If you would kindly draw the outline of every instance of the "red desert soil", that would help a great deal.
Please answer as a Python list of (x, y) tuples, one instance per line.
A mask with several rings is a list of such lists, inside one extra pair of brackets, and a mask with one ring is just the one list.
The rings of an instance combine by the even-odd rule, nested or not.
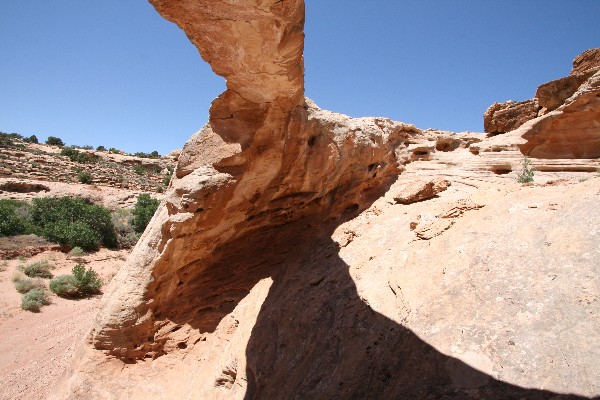
[(103, 249), (95, 253), (79, 258), (74, 258), (57, 251), (47, 251), (26, 259), (21, 258), (0, 262), (0, 355), (0, 388), (0, 400), (39, 399), (47, 398), (52, 392), (56, 384), (72, 360), (74, 352), (88, 330), (100, 304), (101, 295), (75, 300), (65, 299), (52, 295), (51, 304), (42, 308), (38, 314), (20, 309), (20, 295), (15, 289), (11, 279), (18, 266), (30, 264), (35, 261), (46, 260), (57, 266), (52, 272), (54, 276), (70, 273), (73, 266), (82, 261), (87, 267), (92, 266), (100, 275), (105, 285), (110, 281), (128, 254), (127, 250), (113, 251)]

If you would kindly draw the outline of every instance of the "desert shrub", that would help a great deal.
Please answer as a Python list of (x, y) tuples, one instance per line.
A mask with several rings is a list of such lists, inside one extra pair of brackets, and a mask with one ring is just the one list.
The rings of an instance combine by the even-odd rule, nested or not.
[(16, 290), (21, 294), (26, 293), (31, 290), (37, 288), (46, 288), (43, 280), (39, 278), (33, 278), (27, 277), (24, 273), (20, 272), (16, 272), (13, 276), (12, 280)]
[(9, 147), (13, 146), (14, 142), (11, 138), (2, 134), (0, 134), (0, 147)]
[(84, 266), (79, 264), (73, 268), (72, 272), (78, 283), (78, 289), (81, 294), (88, 294), (97, 293), (102, 285), (102, 282), (97, 273), (90, 267), (87, 271)]
[(43, 261), (35, 262), (24, 267), (23, 270), (24, 274), (29, 277), (52, 278), (51, 269), (54, 269), (54, 266), (44, 259)]
[(139, 175), (143, 175), (145, 172), (145, 170), (143, 166), (141, 165), (136, 165), (134, 168), (134, 172)]
[(93, 180), (93, 176), (89, 172), (85, 171), (82, 171), (78, 173), (77, 178), (80, 183), (85, 184), (91, 184)]
[(111, 218), (117, 238), (118, 247), (123, 248), (130, 248), (134, 246), (139, 239), (140, 235), (136, 233), (131, 223), (132, 217), (132, 213), (130, 210), (122, 209), (118, 209), (112, 214)]
[(526, 156), (523, 160), (522, 164), (522, 168), (521, 172), (517, 174), (517, 182), (524, 184), (527, 184), (533, 182), (534, 178), (534, 174), (535, 168), (531, 167), (530, 166), (531, 162)]
[(169, 183), (170, 185), (171, 175), (164, 175), (163, 179), (162, 180), (162, 184), (164, 187), (168, 187)]
[(85, 145), (81, 147), (82, 149), (87, 150), (93, 150), (94, 148), (93, 146), (89, 145)]
[(108, 150), (103, 146), (101, 145), (96, 148), (97, 151), (101, 151), (104, 152)]
[(109, 210), (101, 206), (88, 204), (82, 200), (68, 197), (60, 198), (41, 198), (33, 200), (31, 219), (37, 234), (47, 239), (69, 247), (78, 247), (87, 251), (95, 251), (102, 245), (109, 247), (115, 247), (117, 243), (114, 228), (112, 224)]
[(39, 143), (39, 141), (35, 134), (30, 136), (31, 137), (25, 138), (23, 140), (24, 142), (31, 143)]
[(22, 295), (21, 306), (22, 309), (30, 311), (35, 312), (39, 311), (42, 306), (50, 304), (50, 300), (47, 292), (45, 288), (35, 288)]
[(50, 281), (50, 290), (62, 297), (68, 297), (85, 296), (91, 294), (98, 293), (102, 283), (98, 275), (91, 267), (87, 271), (82, 264), (77, 264), (73, 269), (71, 275), (62, 275)]
[(163, 193), (164, 191), (164, 187), (162, 185), (158, 185), (156, 188), (156, 192), (159, 193)]
[(0, 236), (12, 236), (30, 233), (32, 229), (29, 216), (31, 207), (25, 202), (14, 200), (2, 199), (0, 202)]
[(131, 223), (137, 233), (142, 233), (145, 229), (151, 219), (156, 211), (159, 205), (159, 201), (150, 197), (149, 195), (144, 193), (139, 195), (133, 211), (133, 217)]
[(74, 257), (81, 257), (86, 255), (86, 252), (80, 247), (75, 246), (68, 254), (69, 256)]
[(134, 153), (133, 155), (139, 158), (159, 158), (160, 156), (158, 152), (156, 151), (152, 151), (151, 153), (139, 152)]
[(23, 139), (22, 135), (16, 133), (12, 133), (0, 132), (0, 147), (8, 147), (15, 146), (14, 141), (15, 140), (21, 140)]
[(73, 162), (82, 163), (94, 163), (98, 161), (99, 158), (100, 157), (92, 153), (81, 152), (71, 147), (64, 147), (61, 151), (61, 155), (66, 156)]
[(52, 136), (49, 136), (46, 141), (46, 144), (51, 145), (59, 146), (63, 146), (65, 145), (63, 141), (60, 138)]
[(112, 147), (108, 149), (109, 153), (117, 154), (121, 154), (121, 151), (113, 147)]
[(76, 278), (72, 275), (62, 275), (52, 279), (49, 284), (49, 287), (51, 291), (60, 296), (67, 297), (73, 297), (77, 295), (78, 291)]

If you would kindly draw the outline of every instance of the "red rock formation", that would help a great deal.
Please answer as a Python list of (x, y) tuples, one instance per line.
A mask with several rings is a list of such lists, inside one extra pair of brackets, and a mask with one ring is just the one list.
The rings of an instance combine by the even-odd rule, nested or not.
[(600, 72), (596, 72), (587, 82), (560, 107), (555, 111), (546, 115), (538, 120), (532, 122), (531, 126), (522, 132), (522, 137), (528, 141), (520, 147), (521, 153), (536, 158), (559, 159), (580, 158), (585, 159), (600, 158)]
[[(182, 28), (214, 70), (227, 79), (227, 89), (211, 106), (209, 123), (188, 142), (182, 152), (165, 202), (117, 278), (109, 290), (93, 334), (93, 345), (123, 359), (155, 358), (183, 346), (192, 347), (199, 333), (212, 331), (227, 312), (247, 292), (238, 281), (236, 289), (209, 285), (225, 277), (222, 263), (239, 264), (252, 258), (261, 259), (261, 245), (275, 240), (273, 234), (278, 227), (302, 220), (313, 226), (354, 214), (368, 206), (397, 176), (398, 168), (395, 149), (418, 131), (412, 126), (381, 118), (355, 119), (320, 109), (303, 95), (303, 65), (302, 60), (304, 9), (303, 1), (242, 1), (234, 2), (199, 0), (175, 1), (151, 0), (157, 10)], [(252, 271), (241, 277), (252, 282)]]
[(487, 109), (484, 115), (484, 131), (487, 133), (504, 133), (516, 129), (529, 120), (538, 116), (540, 107), (536, 99), (532, 99), (520, 102), (515, 102), (511, 100), (504, 103), (495, 103)]
[(586, 51), (576, 57), (573, 62), (573, 67), (570, 75), (581, 75), (592, 72), (592, 74), (600, 70), (600, 48), (593, 48)]
[(585, 51), (574, 59), (572, 71), (569, 76), (548, 82), (539, 86), (535, 94), (535, 98), (521, 102), (508, 101), (504, 103), (495, 103), (487, 109), (484, 115), (484, 132), (489, 133), (504, 133), (517, 129), (526, 122), (556, 109), (565, 103), (580, 87), (585, 82), (600, 69), (600, 48), (596, 48)]

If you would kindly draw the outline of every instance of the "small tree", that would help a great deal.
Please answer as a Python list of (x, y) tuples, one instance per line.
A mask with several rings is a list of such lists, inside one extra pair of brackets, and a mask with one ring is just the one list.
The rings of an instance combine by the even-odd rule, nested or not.
[(37, 139), (36, 135), (31, 135), (30, 137), (26, 138), (25, 138), (22, 140), (28, 143), (39, 143), (38, 138)]
[(523, 160), (522, 165), (522, 172), (517, 174), (517, 182), (524, 184), (528, 184), (534, 181), (534, 174), (535, 168), (531, 167), (530, 166), (531, 162), (526, 156)]
[(159, 205), (159, 201), (150, 197), (149, 195), (144, 193), (139, 195), (133, 211), (133, 217), (131, 221), (135, 231), (139, 233), (143, 232), (156, 211)]
[(83, 171), (79, 173), (77, 177), (80, 183), (81, 182), (83, 184), (91, 184), (93, 180), (93, 179), (92, 175), (89, 172)]
[(51, 145), (59, 146), (63, 146), (65, 145), (63, 141), (60, 138), (52, 136), (49, 136), (47, 140), (46, 139), (46, 144)]

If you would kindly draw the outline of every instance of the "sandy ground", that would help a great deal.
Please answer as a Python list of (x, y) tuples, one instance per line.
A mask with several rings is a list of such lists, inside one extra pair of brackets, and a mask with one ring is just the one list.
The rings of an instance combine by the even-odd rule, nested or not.
[(127, 256), (129, 251), (112, 251), (103, 249), (98, 252), (79, 258), (74, 258), (57, 251), (46, 251), (28, 259), (23, 258), (5, 261), (0, 261), (0, 355), (0, 399), (44, 399), (49, 395), (71, 361), (78, 344), (84, 339), (99, 306), (101, 295), (79, 300), (64, 299), (54, 295), (51, 298), (52, 304), (44, 307), (37, 314), (20, 309), (21, 296), (15, 289), (11, 279), (17, 267), (44, 259), (57, 266), (52, 272), (54, 276), (70, 273), (73, 266), (81, 262), (97, 271), (106, 285), (110, 281)]

